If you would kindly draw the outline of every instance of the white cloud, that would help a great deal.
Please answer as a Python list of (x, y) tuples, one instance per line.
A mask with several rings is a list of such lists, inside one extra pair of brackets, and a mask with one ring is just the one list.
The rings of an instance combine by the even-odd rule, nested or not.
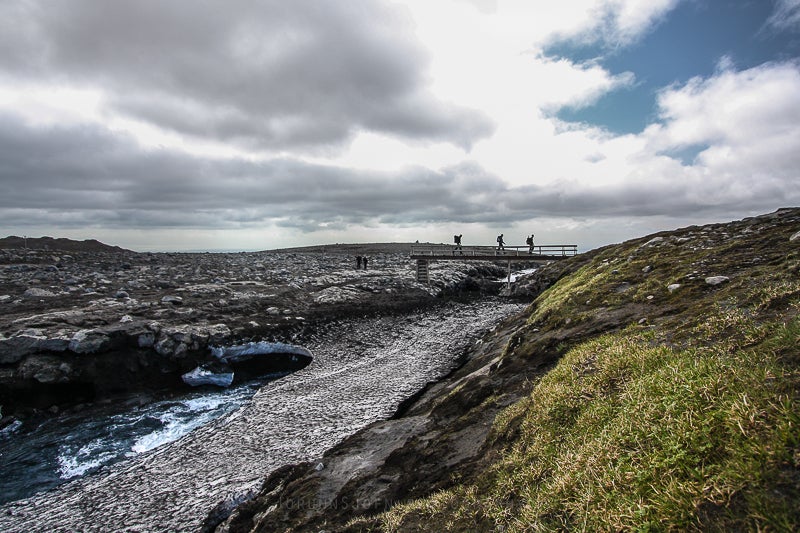
[[(610, 47), (627, 46), (639, 39), (661, 21), (667, 13), (683, 0), (581, 0), (574, 2), (562, 2), (560, 7), (556, 8), (555, 20), (550, 19), (551, 30), (547, 35), (548, 40), (574, 40), (587, 43), (600, 43)], [(551, 8), (552, 2), (534, 2), (539, 11)], [(548, 3), (547, 8), (542, 7), (542, 3)]]
[(768, 173), (789, 178), (800, 171), (800, 64), (793, 62), (767, 64), (743, 71), (726, 70), (708, 79), (694, 78), (683, 86), (670, 88), (660, 94), (658, 100), (662, 125), (653, 126), (645, 134), (654, 150), (666, 150), (694, 145), (709, 146), (698, 157), (698, 163), (727, 176), (736, 170), (741, 173), (761, 174)]
[[(635, 77), (630, 71), (615, 75), (593, 62), (575, 63), (565, 59), (552, 59), (542, 56), (540, 49), (556, 31), (565, 34), (579, 34), (592, 25), (591, 6), (607, 8), (605, 1), (585, 0), (575, 3), (547, 3), (513, 0), (498, 1), (495, 9), (487, 13), (476, 9), (469, 2), (445, 0), (436, 1), (414, 0), (403, 3), (409, 10), (415, 22), (416, 34), (430, 52), (430, 88), (439, 98), (465, 107), (484, 110), (497, 124), (494, 134), (478, 142), (468, 154), (429, 143), (430, 151), (412, 143), (367, 132), (358, 133), (350, 149), (329, 158), (331, 162), (363, 168), (386, 168), (389, 161), (406, 158), (437, 168), (455, 164), (465, 157), (478, 161), (490, 172), (515, 185), (546, 181), (571, 174), (570, 164), (560, 151), (565, 143), (554, 139), (554, 122), (547, 116), (562, 107), (582, 108), (592, 104), (610, 91), (621, 90), (635, 83)], [(613, 9), (624, 10), (627, 4), (619, 1)], [(654, 11), (639, 7), (630, 12), (647, 11), (653, 17)]]
[(610, 32), (614, 41), (626, 45), (648, 31), (663, 18), (665, 14), (673, 9), (681, 0), (609, 0), (606, 5), (606, 9), (613, 23)]
[(800, 0), (777, 0), (775, 10), (767, 22), (768, 25), (780, 30), (795, 30), (800, 29)]

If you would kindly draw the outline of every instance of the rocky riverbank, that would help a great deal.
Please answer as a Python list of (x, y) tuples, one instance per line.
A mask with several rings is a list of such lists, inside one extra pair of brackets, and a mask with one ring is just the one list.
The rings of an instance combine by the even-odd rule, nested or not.
[(3, 239), (6, 249), (0, 249), (0, 402), (4, 414), (28, 414), (41, 409), (56, 411), (62, 407), (147, 389), (183, 387), (179, 376), (212, 361), (209, 347), (264, 340), (286, 342), (313, 331), (317, 324), (334, 318), (406, 311), (436, 303), (443, 295), (498, 290), (488, 279), (502, 276), (503, 270), (492, 265), (441, 264), (433, 271), (431, 285), (417, 284), (403, 245), (365, 248), (370, 254), (369, 269), (356, 269), (355, 258), (350, 251), (333, 247), (320, 251), (213, 254), (136, 253), (91, 242), (81, 243), (60, 239), (28, 240), (24, 249), (22, 239)]
[[(520, 304), (485, 299), (499, 290), (504, 268), (488, 264), (440, 264), (433, 269), (430, 284), (417, 284), (409, 257), (394, 245), (350, 248), (227, 254), (143, 254), (105, 247), (93, 241), (88, 251), (69, 240), (69, 250), (52, 249), (56, 240), (47, 240), (48, 249), (36, 248), (37, 241), (28, 240), (28, 248), (0, 249), (0, 400), (3, 406), (3, 437), (49, 416), (87, 412), (87, 403), (136, 395), (125, 404), (135, 411), (156, 395), (138, 394), (152, 389), (187, 390), (180, 374), (223, 357), (239, 374), (236, 358), (248, 349), (223, 348), (248, 344), (278, 348), (284, 343), (299, 345), (283, 350), (291, 360), (300, 359), (296, 373), (269, 384), (243, 408), (175, 442), (115, 464), (53, 490), (2, 506), (0, 524), (4, 531), (105, 530), (121, 528), (147, 530), (196, 530), (217, 503), (228, 510), (251, 495), (261, 479), (280, 466), (315, 456), (368, 423), (390, 416), (401, 402), (458, 365), (468, 344)], [(355, 252), (370, 256), (369, 269), (355, 269)]]
[(393, 416), (404, 401), (460, 364), (467, 348), (504, 317), (521, 309), (523, 305), (488, 297), (468, 303), (440, 302), (434, 306), (402, 314), (347, 318), (327, 321), (303, 338), (303, 344), (315, 355), (311, 365), (263, 387), (244, 407), (207, 425), (172, 443), (100, 470), (95, 474), (44, 493), (0, 506), (0, 529), (11, 532), (88, 531), (198, 531), (209, 514), (224, 518), (237, 504), (252, 497), (268, 474), (285, 465), (320, 457), (325, 450), (368, 424)]

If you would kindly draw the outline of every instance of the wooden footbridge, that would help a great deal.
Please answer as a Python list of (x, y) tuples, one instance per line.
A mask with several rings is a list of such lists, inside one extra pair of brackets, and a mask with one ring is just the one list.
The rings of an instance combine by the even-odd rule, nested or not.
[(499, 261), (508, 262), (509, 281), (511, 274), (511, 263), (522, 261), (545, 261), (560, 260), (577, 255), (577, 245), (561, 245), (507, 246), (502, 248), (487, 246), (463, 246), (440, 244), (412, 245), (410, 257), (417, 261), (417, 280), (424, 283), (429, 283), (429, 262), (434, 261)]

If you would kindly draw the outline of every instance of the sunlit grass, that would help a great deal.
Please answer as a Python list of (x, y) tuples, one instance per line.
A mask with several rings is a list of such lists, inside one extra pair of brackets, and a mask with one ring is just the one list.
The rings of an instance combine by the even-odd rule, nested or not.
[[(753, 314), (771, 301), (796, 292), (793, 285), (763, 289), (754, 310), (719, 307), (691, 330), (691, 344), (679, 349), (658, 344), (655, 333), (633, 327), (574, 346), (526, 398), (505, 410), (496, 420), (493, 439), (507, 448), (502, 458), (473, 485), (461, 486), (395, 508), (382, 517), (384, 529), (401, 532), (414, 525), (435, 524), (437, 530), (463, 530), (469, 521), (508, 531), (737, 530), (792, 531), (800, 527), (798, 472), (800, 465), (798, 338), (800, 323), (796, 317), (788, 322), (757, 320)], [(554, 290), (553, 297), (564, 301), (563, 295)]]

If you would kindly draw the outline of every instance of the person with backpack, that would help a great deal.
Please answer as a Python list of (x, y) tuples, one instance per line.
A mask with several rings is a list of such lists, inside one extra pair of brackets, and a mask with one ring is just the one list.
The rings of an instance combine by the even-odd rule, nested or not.
[(454, 239), (455, 247), (453, 251), (453, 255), (455, 255), (456, 251), (460, 251), (460, 254), (463, 255), (463, 253), (461, 241), (463, 234), (458, 234), (460, 235), (454, 235)]
[(501, 233), (497, 238), (498, 247), (497, 250), (504, 250), (504, 243), (503, 234)]
[(526, 244), (528, 244), (529, 248), (529, 254), (532, 254), (534, 249), (534, 234), (531, 234), (530, 236), (526, 238)]

